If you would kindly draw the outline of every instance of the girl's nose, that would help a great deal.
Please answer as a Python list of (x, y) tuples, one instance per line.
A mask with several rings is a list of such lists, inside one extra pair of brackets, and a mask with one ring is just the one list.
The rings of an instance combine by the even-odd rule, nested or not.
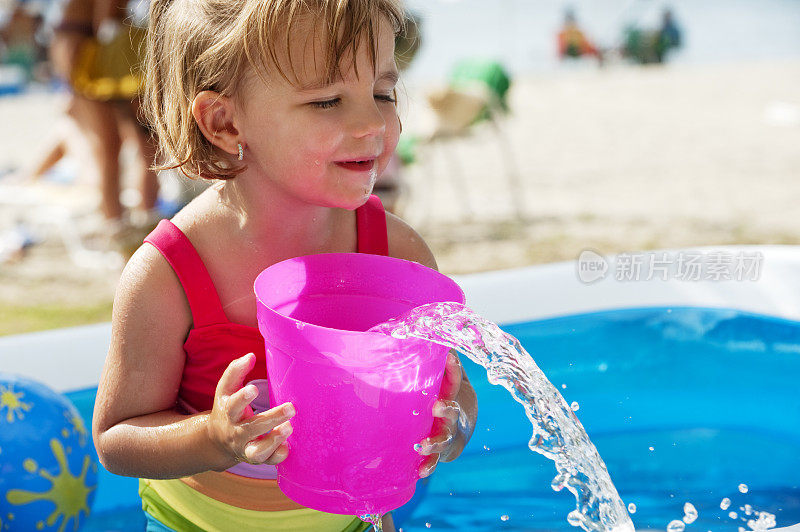
[(369, 105), (360, 106), (353, 116), (351, 129), (354, 137), (359, 138), (373, 136), (381, 136), (385, 133), (386, 122), (381, 112), (376, 103), (373, 102)]

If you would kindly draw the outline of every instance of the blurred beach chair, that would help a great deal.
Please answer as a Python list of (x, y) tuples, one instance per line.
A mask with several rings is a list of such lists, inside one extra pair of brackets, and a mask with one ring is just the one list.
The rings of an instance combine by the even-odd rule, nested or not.
[[(446, 87), (431, 90), (426, 97), (435, 117), (432, 129), (420, 142), (421, 158), (430, 165), (435, 153), (441, 154), (448, 167), (447, 175), (451, 182), (454, 194), (467, 218), (472, 218), (474, 213), (465, 183), (463, 165), (452, 149), (452, 140), (473, 135), (477, 126), (485, 124), (492, 137), (498, 143), (510, 199), (515, 215), (519, 219), (523, 219), (525, 212), (521, 179), (515, 157), (501, 120), (509, 111), (506, 97), (511, 84), (510, 76), (498, 62), (478, 59), (469, 59), (459, 63), (454, 67)], [(430, 202), (430, 193), (425, 198)], [(486, 177), (494, 180), (495, 175)], [(424, 212), (432, 212), (427, 207)]]
[[(23, 234), (28, 235), (32, 245), (46, 243), (63, 245), (68, 261), (77, 267), (90, 270), (108, 270), (120, 269), (158, 220), (140, 220), (117, 227), (113, 226), (97, 212), (98, 192), (96, 184), (91, 182), (76, 182), (72, 179), (53, 181), (46, 179), (35, 181), (21, 181), (10, 178), (0, 179), (0, 235), (4, 238)], [(160, 172), (161, 190), (158, 205), (159, 217), (170, 217), (209, 185), (207, 183), (185, 179), (173, 172)], [(135, 192), (132, 188), (125, 191)]]
[(124, 257), (119, 252), (98, 246), (94, 247), (85, 239), (86, 222), (95, 209), (94, 203), (90, 200), (94, 188), (77, 185), (66, 186), (60, 183), (4, 183), (0, 182), (0, 207), (4, 211), (3, 226), (13, 224), (31, 234), (37, 243), (59, 241), (63, 244), (69, 261), (76, 267), (97, 270), (120, 269), (124, 263)]

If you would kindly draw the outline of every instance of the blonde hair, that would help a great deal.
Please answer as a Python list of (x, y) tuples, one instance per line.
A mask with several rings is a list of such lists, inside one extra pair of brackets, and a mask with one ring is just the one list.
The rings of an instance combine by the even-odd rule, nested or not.
[(342, 59), (357, 50), (364, 39), (369, 45), (370, 57), (374, 70), (377, 52), (375, 40), (380, 22), (387, 18), (396, 35), (403, 29), (404, 13), (400, 0), (152, 0), (150, 8), (150, 18), (145, 59), (145, 87), (143, 97), (143, 113), (159, 139), (159, 152), (166, 162), (156, 170), (178, 168), (189, 177), (231, 179), (243, 171), (243, 166), (234, 164), (204, 137), (193, 117), (191, 108), (195, 95), (205, 90), (212, 90), (228, 97), (235, 97), (250, 68), (261, 75), (274, 67), (282, 77), (291, 83), (297, 83), (297, 76), (291, 64), (291, 79), (278, 62), (277, 41), (283, 36), (286, 55), (291, 57), (289, 36), (293, 33), (299, 20), (311, 17), (316, 30), (320, 22), (327, 38), (324, 80), (329, 83), (339, 77)]

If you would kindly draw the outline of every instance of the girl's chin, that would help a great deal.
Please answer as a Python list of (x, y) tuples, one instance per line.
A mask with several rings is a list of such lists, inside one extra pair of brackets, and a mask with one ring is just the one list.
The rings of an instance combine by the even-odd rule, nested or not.
[(342, 187), (336, 195), (340, 203), (338, 206), (349, 210), (353, 210), (365, 204), (369, 198), (373, 191), (375, 179), (372, 179), (367, 182), (361, 183), (351, 183), (350, 186)]
[(362, 206), (366, 203), (370, 196), (372, 192), (372, 187), (367, 188), (361, 194), (355, 193), (345, 201), (338, 207), (350, 210), (354, 210)]
[(329, 208), (339, 208), (349, 210), (354, 210), (364, 205), (367, 201), (372, 193), (372, 187), (371, 185), (360, 190), (339, 190), (331, 194), (327, 194), (325, 198), (319, 198), (315, 201), (309, 197), (310, 203)]

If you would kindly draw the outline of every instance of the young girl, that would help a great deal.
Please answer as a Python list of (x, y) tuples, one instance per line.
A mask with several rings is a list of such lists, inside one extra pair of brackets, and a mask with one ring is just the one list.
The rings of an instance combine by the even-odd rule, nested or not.
[[(275, 466), (287, 457), (286, 439), (291, 433), (292, 404), (266, 405), (263, 385), (266, 374), (263, 341), (257, 329), (253, 283), (257, 274), (271, 264), (294, 256), (330, 252), (380, 253), (437, 266), (426, 244), (406, 223), (384, 211), (370, 190), (393, 153), (400, 130), (394, 97), (397, 75), (392, 46), (404, 15), (396, 0), (155, 0), (151, 6), (146, 69), (146, 100), (150, 118), (166, 155), (188, 175), (219, 180), (169, 221), (162, 221), (129, 262), (122, 275), (114, 306), (112, 341), (98, 391), (94, 420), (94, 439), (101, 462), (113, 473), (141, 477), (140, 491), (150, 530), (364, 530), (367, 526), (355, 517), (327, 514), (302, 507), (284, 496), (277, 487)], [(455, 460), (469, 439), (477, 413), (476, 397), (455, 355), (449, 355), (430, 436), (422, 442), (421, 476), (430, 475), (439, 460)], [(385, 530), (395, 529), (387, 515)]]

